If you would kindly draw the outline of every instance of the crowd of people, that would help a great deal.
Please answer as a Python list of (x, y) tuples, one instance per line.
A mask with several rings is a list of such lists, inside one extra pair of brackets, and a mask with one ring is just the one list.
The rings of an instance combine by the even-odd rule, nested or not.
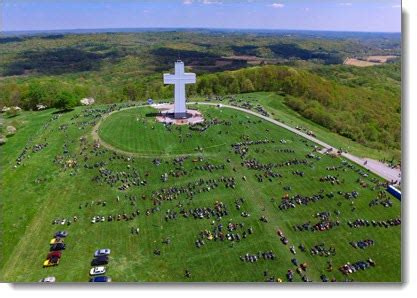
[(394, 227), (400, 225), (401, 225), (401, 219), (400, 217), (392, 219), (384, 220), (375, 221), (377, 220), (357, 219), (353, 221), (348, 221), (347, 223), (349, 227), (354, 228), (371, 227), (369, 226), (376, 227), (382, 227), (387, 228)]
[[(203, 157), (198, 157), (188, 166), (190, 156), (177, 156), (168, 161), (158, 157), (150, 161), (156, 168), (164, 164), (156, 177), (166, 184), (159, 189), (152, 188), (152, 192), (131, 192), (132, 188), (152, 185), (150, 173), (142, 171), (134, 158), (101, 147), (99, 143), (89, 144), (86, 137), (80, 137), (79, 155), (71, 154), (71, 139), (65, 139), (62, 148), (62, 154), (56, 156), (54, 161), (63, 167), (73, 169), (80, 165), (85, 169), (95, 171), (92, 181), (125, 192), (122, 201), (132, 206), (130, 211), (99, 212), (89, 217), (91, 223), (96, 224), (108, 222), (130, 222), (129, 227), (131, 235), (139, 235), (140, 228), (134, 220), (143, 213), (147, 216), (161, 211), (161, 217), (170, 224), (178, 220), (198, 220), (200, 225), (206, 220), (211, 226), (199, 232), (194, 243), (198, 249), (212, 241), (224, 242), (232, 245), (245, 239), (254, 233), (254, 227), (245, 225), (250, 219), (252, 210), (245, 203), (247, 199), (240, 197), (234, 200), (235, 209), (239, 211), (239, 222), (229, 219), (234, 210), (230, 210), (217, 194), (213, 205), (193, 200), (193, 206), (184, 206), (184, 200), (189, 204), (197, 194), (210, 192), (219, 187), (224, 187), (225, 191), (231, 191), (237, 188), (237, 179), (232, 176), (222, 176), (215, 178), (201, 178), (185, 183), (171, 183), (171, 177), (180, 178), (196, 171), (202, 171), (212, 173), (227, 170), (227, 164), (222, 163), (203, 162)], [(242, 159), (240, 166), (256, 171), (255, 177), (258, 182), (270, 181), (275, 183), (275, 179), (284, 177), (273, 169), (291, 166), (300, 167), (290, 172), (295, 176), (306, 177), (303, 167), (317, 163), (318, 155), (310, 153), (301, 157), (279, 162), (264, 163), (253, 157), (247, 158), (250, 146), (260, 147), (276, 142), (267, 138), (254, 140), (244, 137), (240, 142), (231, 144), (232, 150)], [(279, 210), (288, 210), (300, 206), (305, 206), (327, 199), (332, 199), (336, 194), (352, 202), (359, 197), (359, 192), (355, 191), (326, 192), (322, 189), (313, 194), (305, 195), (299, 194), (282, 196), (279, 206)], [(341, 211), (317, 211), (313, 215), (317, 222), (309, 221), (293, 226), (294, 231), (326, 231), (341, 225), (339, 218), (333, 219), (331, 215), (338, 217)], [(95, 125), (100, 118), (113, 111), (130, 106), (126, 105), (112, 105), (102, 108), (85, 109), (70, 120), (80, 129), (84, 129)], [(393, 227), (401, 224), (400, 218), (379, 221), (360, 219), (346, 222), (349, 227), (356, 228), (369, 226), (378, 227)], [(320, 243), (306, 249), (301, 243), (298, 247), (301, 251), (316, 256), (332, 257), (336, 255), (336, 248)], [(257, 253), (248, 253), (239, 257), (244, 262), (256, 263), (260, 260), (276, 260), (276, 255), (271, 250)], [(101, 208), (114, 203), (119, 204), (121, 200), (118, 195), (115, 202), (103, 198), (79, 203), (79, 209)], [(343, 273), (347, 274), (376, 265), (370, 259), (352, 264), (348, 263), (340, 267)], [(232, 125), (231, 121), (213, 119), (197, 125), (190, 125), (191, 130), (203, 132), (215, 125)], [(302, 281), (310, 281), (306, 274), (307, 264), (292, 257), (291, 261)], [(16, 161), (20, 164), (29, 152), (37, 153), (49, 145), (45, 142), (28, 146)], [(347, 163), (341, 165), (325, 167), (329, 171), (339, 171), (350, 168), (355, 170), (361, 177), (366, 177), (366, 172)], [(370, 201), (369, 207), (380, 205), (390, 207), (392, 203), (383, 191), (378, 197)], [(277, 233), (280, 240), (295, 257), (298, 251), (281, 229)], [(337, 175), (326, 175), (319, 178), (320, 182), (328, 182), (333, 185), (343, 184), (343, 180)], [(78, 216), (53, 219), (52, 224), (69, 225), (77, 221)], [(374, 245), (374, 240), (368, 239), (349, 243), (354, 247), (362, 249)], [(267, 226), (270, 214), (265, 212), (269, 216), (256, 214), (256, 229), (259, 220)], [(274, 148), (273, 152), (294, 154), (295, 150), (291, 148)], [(295, 272), (290, 268), (287, 273), (287, 281), (293, 281)], [(162, 203), (176, 201), (175, 207), (169, 205), (166, 210), (161, 207)], [(143, 207), (139, 212), (140, 199), (150, 201), (143, 203), (154, 205)], [(57, 128), (67, 136), (68, 125), (62, 125)], [(284, 184), (283, 189), (291, 193), (293, 187)], [(265, 280), (276, 280), (275, 276), (265, 274)], [(122, 170), (113, 166), (116, 162), (126, 167)], [(160, 248), (156, 248), (153, 255), (161, 256)], [(189, 279), (192, 273), (187, 269), (184, 275)], [(323, 273), (320, 277), (322, 281), (329, 281)], [(280, 144), (286, 144), (287, 140), (281, 139)], [(172, 240), (164, 240), (166, 245)], [(175, 167), (170, 170), (163, 167)], [(71, 167), (67, 161), (72, 160)], [(59, 118), (55, 115), (53, 121)], [(246, 181), (246, 175), (241, 178)], [(324, 185), (326, 189), (332, 186)], [(262, 152), (254, 150), (256, 154)], [(255, 110), (259, 107), (250, 107)], [(229, 156), (233, 159), (233, 153)], [(232, 161), (228, 158), (227, 163)]]
[(134, 211), (128, 214), (129, 213), (124, 213), (105, 215), (96, 215), (92, 216), (90, 221), (92, 224), (105, 222), (128, 221), (134, 220), (136, 217), (140, 215), (140, 211), (138, 209)]
[(68, 226), (78, 221), (78, 217), (79, 216), (75, 215), (71, 217), (62, 217), (53, 219), (52, 222), (53, 225), (68, 225)]
[(181, 195), (185, 195), (185, 197), (190, 198), (199, 193), (205, 192), (209, 192), (214, 189), (218, 187), (222, 184), (224, 187), (234, 189), (236, 188), (236, 182), (234, 177), (230, 176), (222, 176), (218, 178), (204, 179), (199, 179), (181, 186), (172, 186), (155, 191), (152, 193), (152, 197), (157, 204), (161, 204), (162, 201), (171, 201), (177, 199)]
[(373, 207), (376, 206), (381, 205), (388, 208), (393, 206), (393, 202), (391, 200), (388, 196), (387, 192), (383, 191), (379, 191), (377, 197), (377, 198), (371, 200), (369, 204), (369, 207)]
[(319, 243), (321, 244), (314, 245), (310, 250), (311, 255), (316, 256), (325, 256), (323, 257), (335, 256), (336, 254), (336, 248), (332, 246), (326, 247), (324, 243)]
[(291, 208), (296, 208), (297, 205), (302, 205), (306, 206), (309, 204), (317, 202), (324, 199), (325, 195), (323, 194), (324, 190), (316, 194), (314, 194), (310, 196), (304, 196), (300, 194), (296, 194), (296, 195), (290, 197), (288, 193), (287, 193), (281, 198), (281, 202), (279, 205), (279, 209), (282, 210), (287, 210)]
[(254, 145), (258, 145), (274, 143), (276, 142), (273, 140), (266, 139), (262, 140), (248, 140), (247, 137), (244, 137), (245, 140), (244, 141), (232, 144), (231, 145), (236, 155), (237, 153), (243, 160), (249, 151), (249, 147)]
[(47, 141), (46, 143), (42, 143), (33, 145), (32, 148), (32, 153), (34, 153), (38, 152), (42, 150), (48, 146), (48, 145)]
[[(213, 217), (217, 220), (221, 220), (224, 216), (228, 216), (229, 212), (226, 205), (222, 202), (220, 201), (216, 201), (213, 208), (209, 207), (203, 207), (191, 208), (187, 210), (185, 208), (181, 208), (179, 212), (184, 218), (205, 219), (209, 219)], [(170, 214), (176, 214), (176, 212), (169, 210)], [(170, 218), (166, 216), (165, 220), (171, 219)]]
[(222, 125), (231, 126), (232, 124), (230, 121), (222, 120), (216, 118), (214, 119), (206, 120), (206, 121), (193, 124), (191, 124), (189, 125), (189, 129), (193, 131), (203, 132), (210, 128), (211, 127), (217, 125)]
[(212, 230), (205, 230), (200, 232), (195, 242), (196, 247), (199, 248), (207, 243), (203, 240), (214, 240), (225, 241), (227, 240), (233, 242), (238, 242), (246, 238), (250, 235), (252, 235), (254, 231), (253, 227), (245, 228), (245, 224), (243, 222), (239, 223), (234, 223), (229, 221), (225, 228), (222, 223), (213, 226)]
[(99, 175), (92, 178), (92, 182), (93, 181), (97, 183), (103, 183), (107, 184), (111, 187), (117, 185), (119, 190), (126, 190), (133, 186), (144, 186), (148, 183), (145, 179), (141, 179), (138, 170), (134, 168), (130, 170), (120, 171), (116, 171), (106, 167), (101, 167), (99, 170)]
[(341, 222), (338, 220), (333, 221), (329, 219), (324, 219), (326, 220), (321, 220), (318, 222), (314, 224), (309, 221), (302, 224), (294, 225), (293, 228), (294, 231), (300, 231), (300, 232), (304, 231), (308, 231), (315, 232), (319, 231), (321, 232), (330, 230), (336, 227), (340, 226)]
[(356, 272), (360, 270), (366, 270), (375, 266), (376, 265), (374, 261), (370, 258), (368, 258), (368, 259), (364, 261), (360, 261), (353, 263), (353, 264), (349, 262), (345, 264), (340, 267), (340, 271), (344, 274), (348, 275)]
[(370, 239), (367, 239), (354, 242), (356, 241), (351, 241), (350, 243), (352, 247), (357, 248), (364, 249), (370, 246), (373, 246), (375, 242), (374, 240)]
[(45, 123), (40, 129), (40, 130), (30, 136), (27, 141), (22, 151), (18, 156), (15, 161), (16, 161), (14, 168), (16, 168), (21, 165), (22, 165), (24, 160), (31, 156), (27, 153), (33, 152), (32, 153), (40, 152), (39, 151), (47, 146), (46, 138), (44, 138), (44, 144), (39, 147), (40, 144), (33, 144), (37, 136), (41, 134), (47, 134), (48, 130), (50, 127), (51, 123), (59, 119), (60, 115), (58, 114), (59, 115), (54, 115), (47, 121)]
[(241, 261), (250, 263), (254, 263), (259, 261), (260, 260), (274, 260), (276, 259), (276, 255), (274, 254), (272, 250), (269, 251), (261, 252), (256, 253), (258, 254), (253, 254), (247, 253), (244, 255), (239, 257)]
[(224, 170), (225, 168), (225, 164), (220, 164), (218, 165), (206, 163), (207, 164), (195, 166), (194, 169), (204, 171), (212, 172), (218, 170)]
[(332, 185), (339, 184), (343, 183), (344, 181), (339, 179), (337, 176), (327, 175), (326, 176), (320, 177), (319, 181), (322, 182), (328, 182), (332, 184)]

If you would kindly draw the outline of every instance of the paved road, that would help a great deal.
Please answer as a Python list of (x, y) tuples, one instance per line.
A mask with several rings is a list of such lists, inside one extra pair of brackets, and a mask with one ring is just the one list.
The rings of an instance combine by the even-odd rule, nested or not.
[[(347, 159), (367, 169), (373, 173), (389, 181), (401, 181), (401, 170), (397, 168), (392, 168), (381, 162), (371, 159), (365, 158), (361, 158), (353, 155), (349, 153), (342, 153), (341, 155)], [(338, 149), (316, 138), (276, 120), (253, 111), (239, 107), (225, 104), (220, 104), (220, 106), (237, 110), (245, 112), (261, 118), (274, 124), (281, 127), (286, 129), (307, 139), (312, 141), (327, 149), (331, 148), (337, 152)], [(218, 106), (218, 103), (196, 102), (191, 102), (187, 104), (208, 105)]]

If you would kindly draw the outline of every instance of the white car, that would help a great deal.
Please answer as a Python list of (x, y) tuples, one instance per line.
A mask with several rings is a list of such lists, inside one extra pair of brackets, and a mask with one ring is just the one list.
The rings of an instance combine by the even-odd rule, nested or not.
[(102, 256), (106, 256), (110, 255), (111, 251), (111, 250), (107, 248), (105, 249), (99, 249), (95, 251), (94, 255), (95, 257)]
[(106, 272), (106, 268), (103, 266), (98, 266), (100, 267), (95, 267), (91, 268), (90, 273), (91, 277), (92, 276), (103, 274)]
[(47, 277), (46, 277), (40, 280), (39, 282), (52, 283), (54, 283), (56, 280), (57, 279), (53, 276), (49, 276)]

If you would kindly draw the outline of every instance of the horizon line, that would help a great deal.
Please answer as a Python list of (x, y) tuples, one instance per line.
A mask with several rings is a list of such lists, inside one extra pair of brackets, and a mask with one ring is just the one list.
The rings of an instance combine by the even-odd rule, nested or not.
[(300, 31), (319, 32), (360, 33), (374, 33), (397, 34), (401, 34), (403, 31), (372, 31), (350, 30), (342, 30), (320, 29), (301, 29), (279, 28), (246, 28), (224, 27), (100, 27), (95, 28), (72, 28), (50, 29), (30, 29), (8, 30), (1, 30), (0, 34), (7, 33), (34, 33), (66, 31), (89, 30), (132, 30), (136, 29), (147, 30), (188, 30), (228, 30), (251, 31)]

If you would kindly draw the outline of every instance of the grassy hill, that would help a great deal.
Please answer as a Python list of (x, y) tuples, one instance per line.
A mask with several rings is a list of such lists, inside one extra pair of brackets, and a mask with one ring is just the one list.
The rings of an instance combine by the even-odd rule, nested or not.
[[(319, 281), (322, 274), (337, 281), (401, 281), (401, 226), (352, 228), (347, 223), (358, 219), (387, 220), (401, 216), (400, 202), (392, 198), (392, 207), (370, 206), (370, 202), (385, 188), (373, 174), (366, 174), (365, 170), (341, 159), (314, 152), (314, 144), (254, 116), (228, 109), (198, 106), (207, 121), (214, 120), (204, 133), (187, 127), (165, 127), (146, 114), (154, 111), (150, 108), (134, 108), (117, 112), (102, 122), (97, 133), (107, 142), (123, 150), (131, 151), (127, 156), (94, 146), (91, 131), (103, 115), (127, 105), (78, 108), (66, 113), (58, 113), (53, 109), (41, 112), (26, 112), (4, 121), (13, 122), (18, 132), (0, 148), (1, 204), (0, 281), (36, 281), (52, 274), (58, 281), (87, 281), (94, 249), (107, 247), (112, 249), (108, 272), (114, 281), (262, 281), (280, 278), (286, 280), (285, 274), (290, 269), (294, 271), (294, 281), (301, 281), (301, 275), (295, 273), (297, 267), (290, 261), (295, 257), (300, 264), (306, 262), (308, 267), (302, 274), (312, 281)], [(41, 268), (55, 230), (68, 230), (65, 250), (59, 267)], [(198, 249), (194, 241), (201, 239), (200, 232), (211, 231), (221, 223), (226, 233), (239, 233), (240, 241), (210, 240), (203, 236), (205, 245)], [(215, 208), (216, 202), (222, 202), (228, 213), (218, 218), (214, 214), (207, 218), (184, 217), (183, 213), (195, 208)], [(337, 269), (347, 262), (355, 262), (372, 258), (376, 264), (374, 267), (345, 276)], [(277, 258), (253, 263), (241, 261), (239, 256), (272, 250)], [(330, 222), (340, 224), (327, 231), (299, 231), (293, 227), (310, 222), (312, 224)], [(295, 208), (281, 210), (282, 197), (299, 195), (309, 202), (295, 205)], [(248, 153), (241, 158), (231, 145), (246, 141), (268, 140), (265, 144), (247, 145)], [(326, 250), (332, 246), (337, 254), (328, 257), (310, 254), (310, 248), (323, 243)], [(352, 241), (374, 239), (374, 245), (364, 249), (354, 248), (348, 243)], [(269, 170), (250, 169), (245, 163), (255, 159), (264, 165), (269, 165)], [(52, 225), (53, 220), (64, 218), (72, 220), (70, 225)], [(290, 242), (285, 246), (275, 232), (280, 228)], [(108, 215), (127, 214), (128, 219), (108, 221)], [(181, 191), (172, 193), (172, 196), (165, 196), (169, 189), (193, 189), (193, 194)], [(330, 174), (340, 183), (321, 182), (320, 179)], [(105, 216), (105, 222), (91, 223), (92, 216)], [(226, 232), (229, 222), (237, 224), (237, 230)], [(288, 247), (294, 245), (298, 253), (293, 256)], [(360, 193), (356, 199), (347, 195), (353, 191)], [(252, 233), (243, 238), (243, 232), (252, 227)], [(128, 183), (131, 185), (126, 191), (118, 188)], [(133, 227), (141, 229), (138, 235), (131, 232)], [(321, 220), (316, 213), (328, 212)], [(297, 248), (301, 244), (306, 247), (306, 253)], [(333, 271), (327, 271), (329, 260), (333, 266)], [(184, 276), (185, 269), (191, 272), (190, 278)], [(155, 161), (155, 153), (165, 156)], [(204, 166), (211, 165), (211, 171), (204, 170)], [(267, 218), (267, 223), (259, 220), (263, 216)], [(229, 183), (224, 182), (224, 177), (229, 177)], [(242, 211), (251, 215), (242, 217)], [(303, 176), (293, 173), (303, 172)]]
[[(229, 72), (210, 74), (201, 77), (198, 84), (190, 89), (190, 93), (217, 94), (232, 94), (241, 92), (264, 91), (273, 91), (285, 97), (285, 104), (306, 118), (339, 134), (359, 143), (378, 150), (400, 150), (401, 136), (401, 81), (397, 78), (388, 77), (394, 72), (399, 71), (399, 65), (378, 66), (376, 71), (371, 70), (367, 73), (364, 71), (359, 75), (344, 69), (339, 71), (347, 75), (350, 74), (363, 82), (363, 85), (342, 83), (337, 80), (339, 67), (334, 71), (327, 71), (327, 76), (334, 72), (333, 77), (329, 78), (317, 75), (310, 70), (301, 68), (282, 66), (268, 66), (249, 68)], [(376, 84), (374, 79), (368, 79), (377, 73), (382, 77)]]
[[(238, 105), (242, 105), (247, 102), (252, 105), (252, 109), (259, 105), (263, 107), (269, 114), (273, 118), (289, 125), (295, 128), (297, 127), (306, 132), (312, 131), (318, 138), (338, 148), (342, 148), (357, 156), (371, 158), (378, 160), (397, 161), (401, 160), (401, 150), (392, 148), (385, 146), (380, 149), (373, 148), (352, 140), (339, 134), (330, 128), (327, 128), (311, 120), (310, 120), (288, 106), (286, 101), (287, 97), (273, 92), (256, 92), (252, 93), (241, 94), (235, 97), (239, 101)], [(230, 101), (230, 98), (225, 98), (223, 102), (237, 103), (235, 100)]]

